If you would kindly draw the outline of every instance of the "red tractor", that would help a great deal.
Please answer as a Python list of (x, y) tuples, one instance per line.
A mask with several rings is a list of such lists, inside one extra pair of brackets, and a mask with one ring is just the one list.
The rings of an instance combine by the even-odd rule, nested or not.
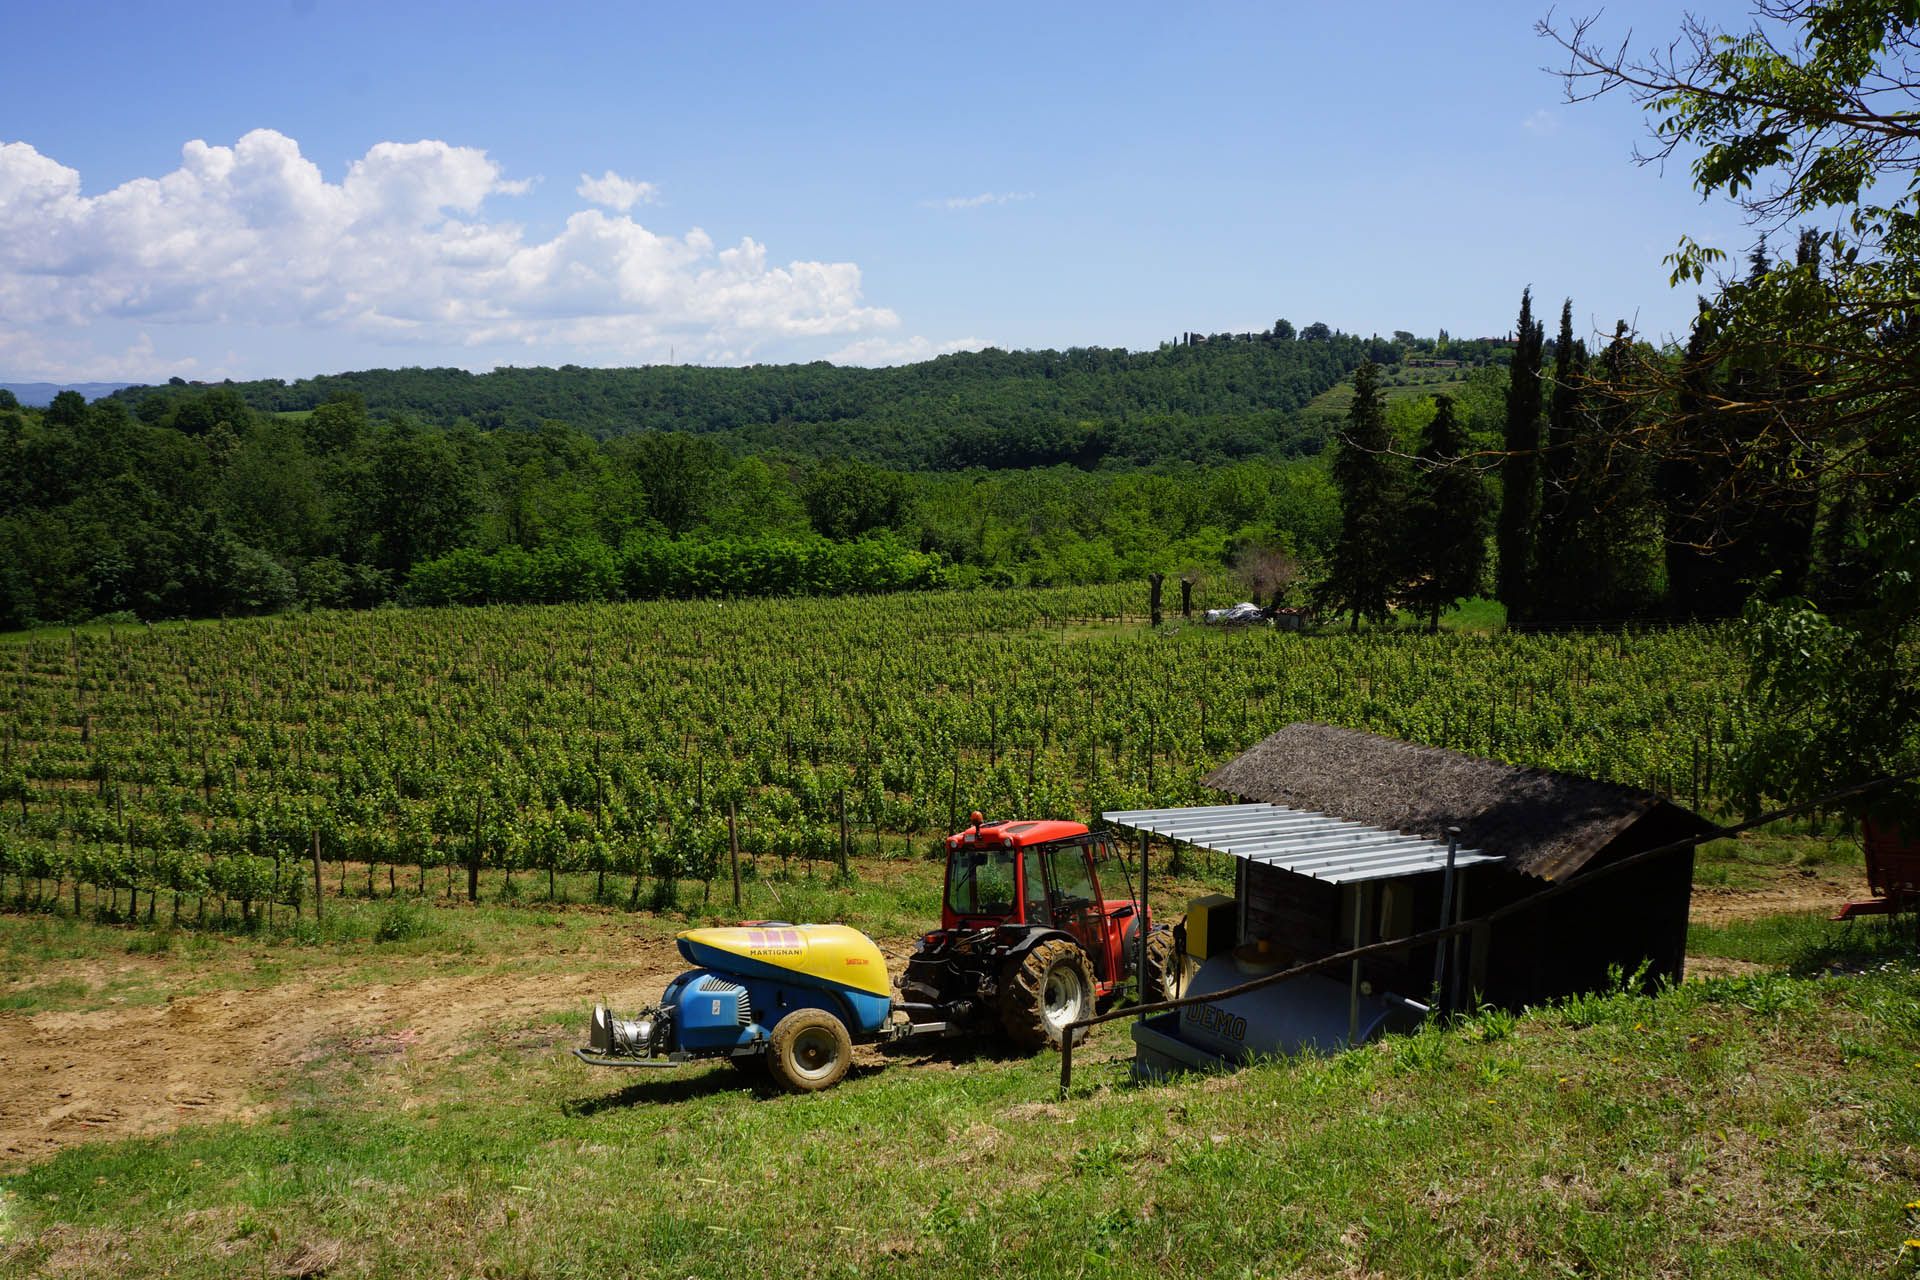
[(949, 1034), (1000, 1032), (1022, 1050), (1061, 1044), (1069, 1024), (1093, 1014), (1097, 1003), (1111, 998), (1144, 967), (1141, 999), (1151, 1001), (1169, 997), (1174, 971), (1174, 939), (1169, 929), (1153, 925), (1135, 898), (1106, 898), (1100, 890), (1100, 865), (1119, 865), (1131, 893), (1131, 877), (1109, 837), (1074, 822), (1054, 820), (987, 822), (975, 812), (970, 829), (947, 838), (947, 867), (941, 926), (920, 940), (901, 980), (901, 1003), (913, 1023), (941, 1021)]

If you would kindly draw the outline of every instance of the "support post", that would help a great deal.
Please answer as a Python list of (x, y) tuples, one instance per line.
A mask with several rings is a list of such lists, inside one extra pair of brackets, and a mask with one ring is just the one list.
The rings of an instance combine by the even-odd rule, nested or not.
[(736, 821), (736, 805), (730, 801), (728, 807), (727, 826), (734, 909), (738, 910), (742, 904), (742, 898), (739, 859), (739, 846)]
[[(1443, 890), (1439, 924), (1443, 927), (1451, 923), (1454, 912), (1456, 861), (1460, 831), (1459, 826), (1449, 826), (1447, 830), (1448, 852), (1443, 877)], [(1432, 998), (1436, 1006), (1442, 1006), (1444, 1000), (1448, 943), (1443, 941), (1437, 945), (1432, 985)]]
[(1149, 573), (1150, 591), (1150, 614), (1152, 627), (1158, 628), (1162, 622), (1162, 590), (1164, 575), (1159, 572)]
[(1181, 607), (1183, 619), (1191, 620), (1192, 610), (1192, 599), (1193, 581), (1191, 577), (1183, 576), (1180, 581), (1181, 589)]
[[(1140, 852), (1140, 898), (1137, 911), (1140, 926), (1138, 936), (1136, 963), (1136, 977), (1141, 1007), (1152, 1002), (1148, 999), (1145, 986), (1147, 969), (1148, 939), (1152, 924), (1148, 906), (1148, 888), (1147, 883), (1150, 834), (1142, 830)], [(1140, 1015), (1140, 1020), (1144, 1020), (1144, 1015)]]
[[(1455, 934), (1450, 944), (1452, 949), (1449, 1000), (1449, 1007), (1456, 1010), (1464, 1008), (1463, 987), (1467, 965), (1462, 953), (1466, 939), (1464, 934)], [(1456, 924), (1465, 916), (1464, 898), (1467, 882), (1462, 877), (1456, 888), (1452, 919), (1447, 923)]]
[[(1356, 1047), (1358, 1042), (1359, 1016), (1359, 988), (1361, 980), (1361, 961), (1356, 957), (1350, 964), (1349, 987), (1349, 1023), (1348, 1042), (1349, 1048)], [(1365, 883), (1355, 883), (1351, 941), (1351, 946), (1356, 949), (1360, 947), (1367, 887)]]

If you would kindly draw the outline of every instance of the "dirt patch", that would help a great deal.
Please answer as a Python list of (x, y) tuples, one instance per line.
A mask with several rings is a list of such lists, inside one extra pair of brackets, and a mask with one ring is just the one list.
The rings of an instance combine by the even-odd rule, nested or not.
[[(574, 1020), (584, 1005), (605, 998), (626, 1011), (657, 997), (667, 981), (687, 968), (671, 939), (608, 930), (595, 936), (603, 963), (582, 962), (580, 969), (446, 975), (379, 983), (359, 981), (347, 966), (327, 965), (157, 1002), (25, 1014), (0, 1012), (0, 1170), (40, 1159), (79, 1143), (154, 1134), (201, 1120), (244, 1119), (268, 1109), (291, 1072), (342, 1054), (373, 1070), (402, 1070), (407, 1062), (444, 1058), (471, 1046), (474, 1034), (540, 1019)], [(106, 964), (91, 959), (46, 965), (45, 980), (72, 978), (104, 990), (116, 975), (136, 969), (151, 982), (183, 981), (191, 962), (164, 958)], [(911, 944), (895, 939), (880, 942), (886, 953), (904, 955)], [(528, 1049), (549, 1049), (550, 1035), (524, 1036)], [(883, 1062), (879, 1054), (862, 1049), (862, 1064)]]
[(1787, 869), (1758, 887), (1695, 886), (1691, 894), (1690, 923), (1702, 925), (1717, 925), (1774, 915), (1820, 911), (1832, 914), (1845, 901), (1865, 899), (1871, 895), (1862, 871), (1824, 868), (1824, 875), (1811, 868)]
[[(286, 1071), (341, 1050), (372, 1060), (448, 1056), (476, 1029), (551, 1015), (571, 1018), (581, 1005), (603, 996), (634, 1003), (653, 996), (684, 964), (666, 939), (633, 940), (590, 972), (499, 973), (433, 977), (382, 984), (355, 984), (350, 971), (337, 967), (215, 992), (170, 998), (164, 1003), (24, 1014), (0, 1012), (0, 1167), (40, 1159), (74, 1143), (156, 1133), (196, 1120), (244, 1118), (257, 1112)], [(72, 967), (97, 981), (97, 966), (83, 962)]]
[(1690, 955), (1685, 958), (1684, 976), (1686, 981), (1706, 981), (1720, 978), (1745, 977), (1753, 974), (1772, 971), (1768, 966), (1748, 961), (1724, 957)]

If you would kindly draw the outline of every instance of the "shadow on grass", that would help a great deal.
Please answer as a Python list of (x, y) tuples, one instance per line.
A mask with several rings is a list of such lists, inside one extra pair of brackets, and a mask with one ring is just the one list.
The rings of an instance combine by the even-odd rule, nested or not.
[(1036, 1056), (1035, 1052), (1021, 1050), (997, 1037), (980, 1036), (945, 1039), (911, 1039), (878, 1046), (878, 1053), (888, 1062), (906, 1066), (937, 1063), (952, 1066), (981, 1062), (1000, 1063), (1024, 1060)]
[[(763, 1068), (742, 1070), (720, 1063), (703, 1072), (690, 1065), (684, 1072), (660, 1068), (660, 1074), (634, 1082), (614, 1092), (594, 1097), (575, 1099), (561, 1105), (562, 1113), (575, 1118), (587, 1118), (605, 1111), (645, 1105), (671, 1104), (727, 1093), (750, 1093), (762, 1097), (776, 1097), (785, 1094), (771, 1082)], [(851, 1066), (840, 1085), (874, 1076), (887, 1068), (881, 1064), (855, 1063)]]
[(1914, 916), (1910, 912), (1897, 917), (1872, 917), (1846, 922), (1831, 921), (1824, 912), (1798, 912), (1711, 925), (1695, 925), (1688, 931), (1688, 955), (1719, 957), (1767, 966), (1802, 977), (1833, 973), (1857, 972), (1889, 962), (1910, 963), (1917, 959)]
[(572, 1100), (562, 1104), (562, 1112), (571, 1117), (586, 1118), (607, 1111), (648, 1104), (671, 1104), (722, 1093), (750, 1090), (754, 1083), (751, 1077), (731, 1069), (666, 1073), (641, 1079), (611, 1093)]
[(1788, 971), (1796, 976), (1856, 973), (1889, 964), (1920, 965), (1920, 937), (1915, 932), (1920, 923), (1912, 913), (1844, 922), (1816, 921), (1826, 929), (1811, 935), (1787, 962)]

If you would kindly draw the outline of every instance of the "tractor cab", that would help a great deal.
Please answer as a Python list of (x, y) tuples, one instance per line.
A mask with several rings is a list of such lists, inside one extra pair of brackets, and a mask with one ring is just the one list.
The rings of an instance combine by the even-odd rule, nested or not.
[(948, 931), (991, 929), (1058, 931), (1073, 938), (1090, 962), (1099, 996), (1109, 995), (1131, 972), (1133, 956), (1125, 949), (1137, 941), (1137, 907), (1131, 897), (1109, 900), (1101, 893), (1098, 864), (1114, 856), (1110, 838), (1076, 822), (1054, 820), (986, 822), (976, 813), (972, 827), (947, 839), (948, 861), (941, 929)]

